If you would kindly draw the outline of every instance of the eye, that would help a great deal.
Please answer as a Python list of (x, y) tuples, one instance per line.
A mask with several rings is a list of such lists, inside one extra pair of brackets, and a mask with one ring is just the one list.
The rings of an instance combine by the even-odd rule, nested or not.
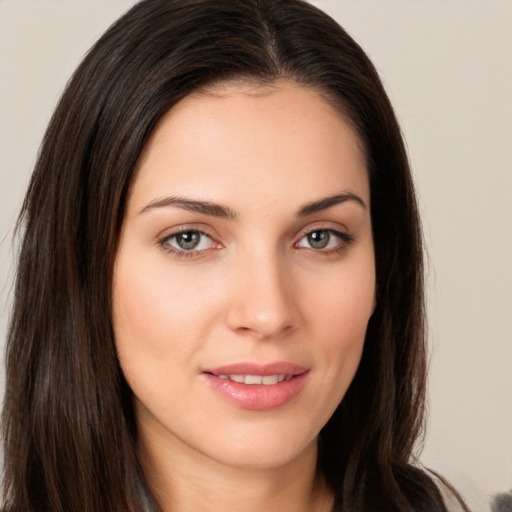
[(315, 229), (305, 234), (295, 245), (295, 247), (303, 248), (307, 248), (319, 251), (322, 250), (334, 250), (338, 249), (341, 250), (345, 248), (349, 243), (353, 241), (353, 237), (347, 234), (331, 229)]
[(212, 248), (216, 245), (210, 236), (201, 231), (195, 230), (186, 230), (166, 236), (158, 242), (165, 249), (178, 256), (185, 256), (189, 255)]

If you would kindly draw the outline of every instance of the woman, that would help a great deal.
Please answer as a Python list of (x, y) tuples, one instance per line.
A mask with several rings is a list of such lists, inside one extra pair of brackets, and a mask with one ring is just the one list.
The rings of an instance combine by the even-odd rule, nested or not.
[(8, 347), (4, 422), (6, 507), (12, 511), (267, 510), (313, 511), (390, 510), (447, 510), (432, 476), (414, 464), (413, 448), (422, 430), (425, 386), (421, 233), (411, 178), (399, 127), (376, 72), (362, 50), (330, 17), (299, 0), (214, 1), (210, 0), (147, 0), (136, 5), (97, 42), (72, 78), (50, 123), (22, 211), (24, 233)]

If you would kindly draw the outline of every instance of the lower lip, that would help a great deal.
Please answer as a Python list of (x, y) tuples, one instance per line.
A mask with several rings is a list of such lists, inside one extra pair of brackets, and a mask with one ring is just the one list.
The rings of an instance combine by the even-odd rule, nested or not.
[(223, 379), (211, 374), (205, 373), (203, 374), (214, 391), (224, 399), (230, 403), (241, 408), (245, 409), (262, 411), (271, 410), (281, 407), (290, 402), (299, 395), (305, 384), (309, 372), (307, 371), (301, 374), (293, 376), (290, 380), (285, 381), (272, 385), (251, 385), (240, 383), (227, 379)]

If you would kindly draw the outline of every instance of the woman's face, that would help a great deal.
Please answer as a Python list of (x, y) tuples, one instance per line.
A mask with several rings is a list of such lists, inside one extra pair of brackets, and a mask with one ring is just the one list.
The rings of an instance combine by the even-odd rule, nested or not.
[(185, 98), (161, 120), (140, 157), (131, 187), (115, 267), (113, 292), (114, 324), (119, 362), (133, 392), (140, 435), (145, 444), (170, 455), (180, 452), (239, 467), (278, 467), (315, 448), (315, 438), (343, 398), (359, 364), (368, 321), (374, 309), (375, 273), (367, 171), (357, 135), (348, 123), (315, 90), (280, 81), (270, 88), (231, 84)]

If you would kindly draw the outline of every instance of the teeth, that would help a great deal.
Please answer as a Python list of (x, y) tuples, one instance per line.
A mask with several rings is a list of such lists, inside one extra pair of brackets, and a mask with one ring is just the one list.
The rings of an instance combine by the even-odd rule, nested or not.
[(269, 376), (263, 376), (262, 379), (262, 383), (266, 385), (273, 385), (278, 383), (278, 376), (276, 375), (271, 375)]
[(258, 385), (262, 384), (262, 378), (261, 376), (253, 375), (246, 375), (244, 379), (244, 384), (251, 385)]
[(265, 376), (253, 375), (245, 375), (233, 374), (227, 375), (221, 374), (216, 377), (223, 379), (228, 379), (239, 383), (243, 383), (247, 385), (274, 385), (282, 382), (286, 380), (290, 380), (293, 375), (279, 374)]

